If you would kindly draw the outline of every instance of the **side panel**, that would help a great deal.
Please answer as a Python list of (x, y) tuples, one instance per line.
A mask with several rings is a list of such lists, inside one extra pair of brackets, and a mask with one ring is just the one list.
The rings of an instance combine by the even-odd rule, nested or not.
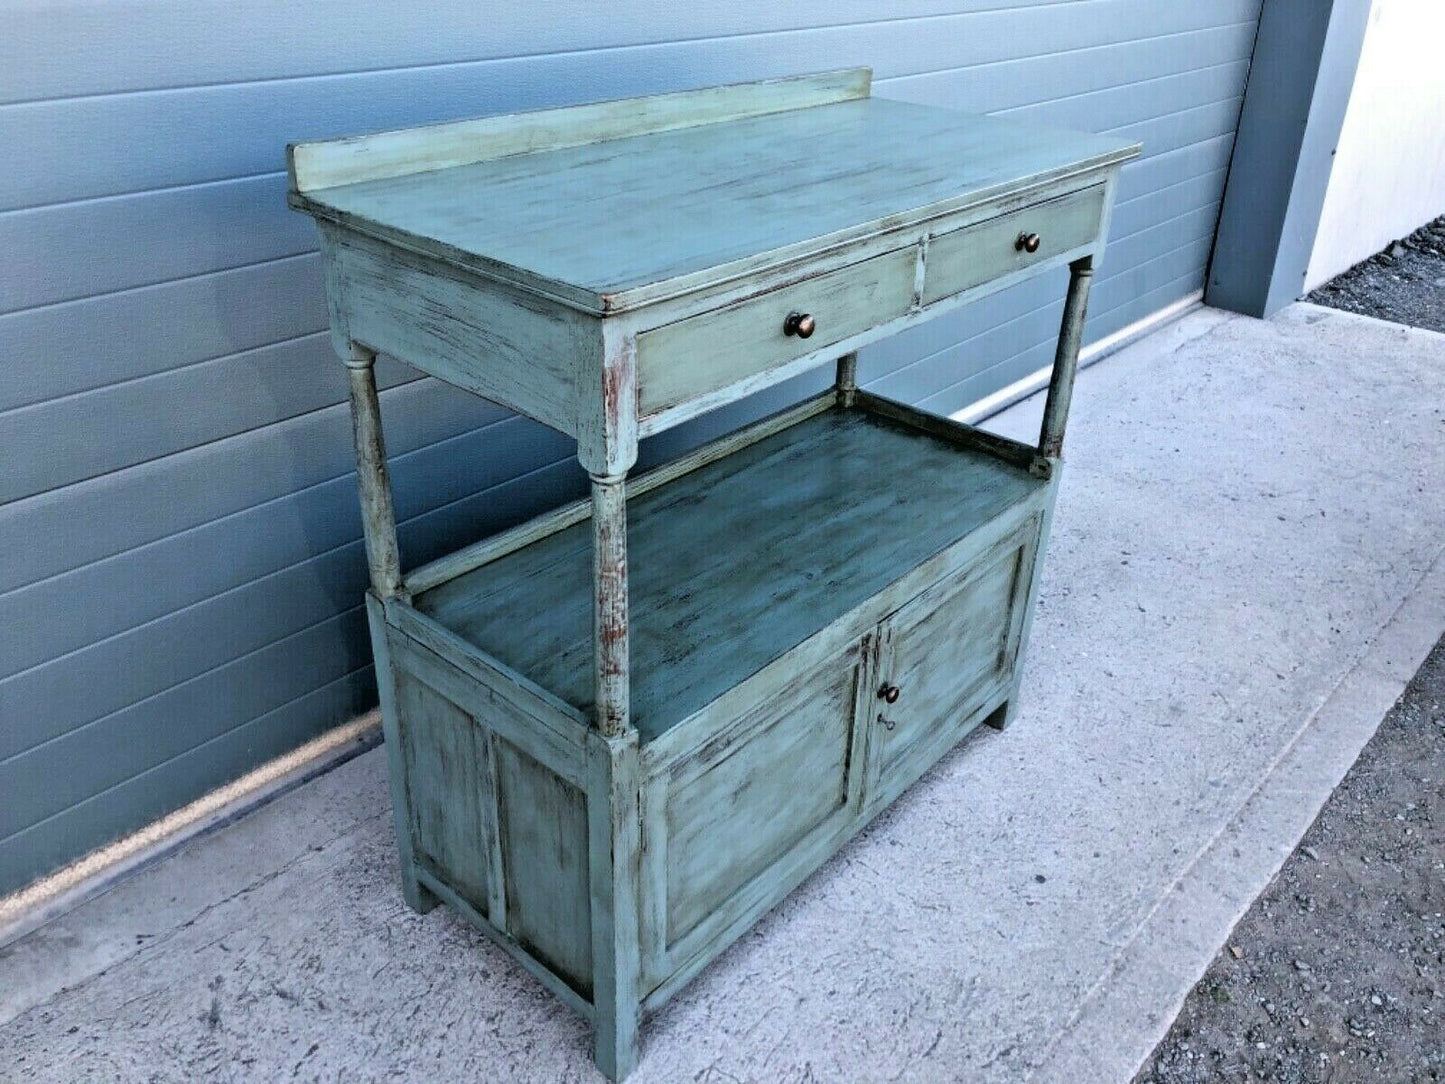
[(410, 806), (410, 829), (415, 860), (434, 875), (448, 882), (479, 911), (490, 911), (489, 869), (495, 834), (494, 802), (488, 733), (465, 711), (408, 673), (397, 674), (396, 694)]
[(342, 357), (349, 356), (349, 338), (449, 383), (524, 414), (571, 436), (577, 433), (584, 374), (597, 374), (596, 395), (600, 395), (601, 334), (598, 320), (482, 280), (438, 262), (321, 222), (333, 345)]
[(592, 981), (592, 937), (588, 864), (587, 800), (582, 792), (512, 745), (500, 740), (496, 746), (501, 851), (505, 883), (507, 933), (585, 996), (590, 997)]
[(517, 705), (528, 697), (495, 675), (496, 687), (442, 657), (393, 624), (388, 626), (388, 644), (394, 664), (400, 759), (392, 768), (402, 773), (409, 812), (407, 827), (411, 850), (422, 879), (469, 918), (486, 925), (489, 932), (553, 988), (562, 987), (576, 1004), (591, 1000), (593, 977), (588, 799), (583, 776), (586, 729), (578, 722), (573, 744), (564, 739), (565, 730), (531, 716)]

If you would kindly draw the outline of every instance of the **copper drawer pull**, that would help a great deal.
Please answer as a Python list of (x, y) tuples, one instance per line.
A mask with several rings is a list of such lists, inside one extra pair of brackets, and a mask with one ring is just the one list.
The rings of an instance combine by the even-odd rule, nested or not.
[(901, 689), (895, 685), (886, 683), (878, 689), (877, 696), (888, 704), (893, 704), (897, 702), (901, 694)]
[(795, 335), (802, 339), (810, 338), (816, 329), (816, 322), (812, 314), (792, 312), (784, 319), (783, 330), (785, 335)]
[(1015, 245), (1016, 250), (1024, 251), (1031, 254), (1036, 252), (1040, 248), (1041, 240), (1040, 234), (1028, 232), (1021, 232), (1016, 240)]

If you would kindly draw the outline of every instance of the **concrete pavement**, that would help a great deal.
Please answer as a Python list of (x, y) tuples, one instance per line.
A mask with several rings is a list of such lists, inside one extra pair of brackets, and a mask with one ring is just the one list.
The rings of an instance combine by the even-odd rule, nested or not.
[[(1066, 455), (1068, 461), (1016, 725), (969, 740), (645, 1025), (637, 1081), (1127, 1081), (1236, 920), (1288, 852), (1445, 626), (1445, 337), (1301, 304), (1264, 323), (1202, 309), (1080, 374)], [(593, 1081), (588, 1028), (444, 907), (423, 918), (405, 910), (395, 881), (384, 758), (375, 750), (262, 808), (0, 951), (0, 1080), (357, 1080)], [(1040, 405), (1036, 397), (989, 423), (998, 430), (1031, 436)]]

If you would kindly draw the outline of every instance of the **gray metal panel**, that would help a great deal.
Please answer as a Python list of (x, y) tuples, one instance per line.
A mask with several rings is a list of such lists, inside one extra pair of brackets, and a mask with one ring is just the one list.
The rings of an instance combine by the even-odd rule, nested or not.
[[(138, 0), (120, 17), (101, 0), (13, 15), (0, 42), (0, 140), (14, 152), (0, 188), (0, 243), (8, 254), (0, 294), (0, 441), (9, 465), (0, 486), (0, 752), (0, 893), (140, 825), (364, 709), (374, 695), (360, 601), (364, 578), (342, 373), (324, 349), (325, 311), (312, 224), (284, 209), (280, 149), (287, 140), (861, 64), (874, 66), (876, 95), (1141, 138), (1146, 156), (1124, 168), (1109, 250), (1095, 283), (1089, 337), (1104, 335), (1199, 289), (1230, 151), (1260, 0), (1181, 5), (1145, 0), (904, 0), (881, 9), (862, 0), (773, 5), (621, 3), (605, 18), (561, 18), (554, 6), (396, 3), (363, 19), (348, 0), (322, 0), (299, 23), (280, 0), (248, 0), (194, 20), (183, 0)], [(545, 429), (390, 366), (383, 395), (405, 555), (413, 564), (583, 491), (565, 443)], [(1059, 276), (1009, 291), (867, 352), (861, 374), (876, 390), (951, 412), (1049, 363), (1064, 283)], [(817, 372), (651, 441), (642, 458), (652, 463), (825, 384)], [(254, 48), (260, 28), (285, 24), (289, 32)]]
[(1361, 52), (1371, 5), (1370, 0), (1340, 0), (1327, 4), (1302, 5), (1284, 0), (1267, 0), (1260, 19), (1252, 77), (1239, 122), (1239, 137), (1224, 201), (1207, 293), (1209, 304), (1265, 318), (1302, 294), (1337, 144)]

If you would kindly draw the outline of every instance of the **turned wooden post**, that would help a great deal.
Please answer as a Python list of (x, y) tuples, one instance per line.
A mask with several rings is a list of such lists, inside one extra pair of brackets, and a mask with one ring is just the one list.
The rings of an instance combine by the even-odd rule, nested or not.
[(593, 476), (591, 480), (595, 601), (594, 607), (595, 694), (597, 726), (605, 737), (618, 737), (627, 731), (629, 723), (629, 675), (625, 476)]
[(352, 342), (349, 356), (343, 359), (348, 371), (358, 484), (366, 550), (372, 586), (382, 599), (400, 594), (402, 578), (391, 490), (388, 473), (374, 370), (376, 352), (363, 345)]
[(1039, 442), (1039, 451), (1043, 456), (1060, 457), (1086, 316), (1088, 298), (1093, 274), (1093, 256), (1086, 256), (1070, 264), (1071, 275), (1044, 413)]
[(838, 404), (845, 408), (853, 406), (857, 389), (857, 355), (855, 351), (838, 358), (836, 365), (836, 376), (835, 383)]
[(437, 897), (419, 882), (410, 823), (410, 803), (400, 736), (394, 676), (387, 637), (383, 600), (402, 595), (402, 580), (395, 522), (374, 371), (376, 352), (354, 341), (343, 359), (348, 371), (355, 452), (364, 535), (372, 589), (366, 601), (391, 787), (393, 822), (398, 851), (403, 899), (412, 910), (425, 914), (438, 904)]

